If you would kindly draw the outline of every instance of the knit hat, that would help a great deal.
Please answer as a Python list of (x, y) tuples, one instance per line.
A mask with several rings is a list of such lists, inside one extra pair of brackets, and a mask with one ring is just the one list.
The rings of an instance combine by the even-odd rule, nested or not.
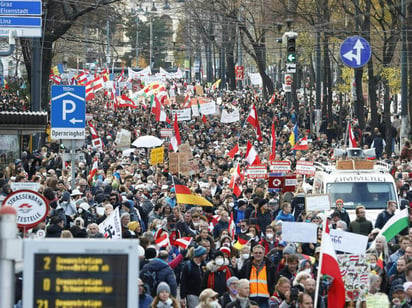
[(199, 257), (207, 253), (206, 247), (205, 249), (203, 246), (199, 246), (195, 248), (194, 253), (194, 257)]
[(406, 282), (403, 284), (404, 290), (405, 292), (409, 291), (407, 290), (412, 287), (412, 282), (408, 282), (410, 281)]
[(286, 247), (287, 246), (287, 242), (285, 241), (279, 241), (278, 246), (281, 246)]
[(160, 282), (157, 288), (157, 295), (158, 295), (163, 291), (167, 291), (169, 293), (171, 292), (170, 289), (169, 285), (165, 282)]
[(391, 289), (391, 293), (394, 293), (400, 291), (404, 292), (404, 287), (402, 283), (398, 283), (396, 280), (394, 284), (392, 284)]
[(289, 245), (285, 247), (283, 251), (283, 254), (295, 254), (295, 248), (293, 246)]
[(232, 283), (239, 281), (239, 279), (235, 276), (230, 277), (227, 281), (227, 284), (226, 282), (228, 289)]
[(216, 259), (218, 257), (222, 257), (223, 259), (224, 255), (223, 252), (221, 250), (217, 250), (219, 251), (216, 251), (214, 255), (214, 259)]
[(223, 253), (221, 254), (225, 253), (230, 256), (231, 252), (230, 248), (225, 246), (224, 246), (220, 248), (220, 251)]

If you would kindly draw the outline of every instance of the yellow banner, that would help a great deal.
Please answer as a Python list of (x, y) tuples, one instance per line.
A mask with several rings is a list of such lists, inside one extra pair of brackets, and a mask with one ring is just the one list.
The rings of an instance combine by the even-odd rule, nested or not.
[(162, 145), (161, 147), (155, 148), (154, 147), (151, 151), (150, 162), (151, 165), (162, 164), (164, 161), (164, 148)]

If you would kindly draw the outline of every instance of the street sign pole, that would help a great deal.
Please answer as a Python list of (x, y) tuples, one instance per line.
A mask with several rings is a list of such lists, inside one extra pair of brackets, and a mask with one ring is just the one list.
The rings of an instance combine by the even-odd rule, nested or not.
[(75, 141), (73, 138), (71, 141), (71, 187), (72, 191), (76, 188), (75, 185), (75, 170), (76, 166), (75, 161)]

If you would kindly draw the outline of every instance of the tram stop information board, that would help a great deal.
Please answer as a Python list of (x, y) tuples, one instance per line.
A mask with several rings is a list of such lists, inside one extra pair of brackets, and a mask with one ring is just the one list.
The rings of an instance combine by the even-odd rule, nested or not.
[(73, 307), (138, 307), (138, 240), (124, 240), (120, 241), (100, 239), (92, 240), (72, 239), (47, 239), (37, 240), (29, 239), (24, 241), (23, 308), (33, 307), (42, 308)]

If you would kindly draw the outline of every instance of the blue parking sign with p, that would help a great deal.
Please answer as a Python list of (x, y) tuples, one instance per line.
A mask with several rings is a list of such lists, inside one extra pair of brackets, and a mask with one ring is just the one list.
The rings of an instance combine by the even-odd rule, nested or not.
[(51, 135), (52, 139), (84, 139), (85, 137), (86, 111), (85, 92), (85, 86), (52, 86), (51, 113)]

